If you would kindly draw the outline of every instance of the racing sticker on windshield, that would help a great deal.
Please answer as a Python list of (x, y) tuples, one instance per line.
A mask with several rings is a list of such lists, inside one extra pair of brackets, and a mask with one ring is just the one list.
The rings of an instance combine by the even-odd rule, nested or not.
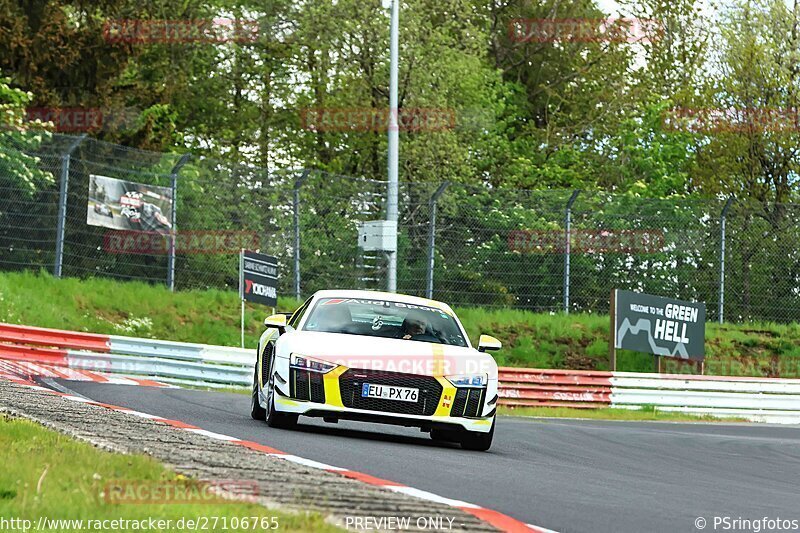
[(363, 305), (374, 305), (384, 307), (392, 307), (413, 310), (421, 310), (439, 314), (445, 319), (448, 315), (443, 309), (427, 306), (409, 303), (397, 302), (393, 302), (382, 300), (373, 300), (349, 298), (351, 299), (332, 299), (322, 303), (322, 305), (334, 305), (338, 304), (351, 303)]

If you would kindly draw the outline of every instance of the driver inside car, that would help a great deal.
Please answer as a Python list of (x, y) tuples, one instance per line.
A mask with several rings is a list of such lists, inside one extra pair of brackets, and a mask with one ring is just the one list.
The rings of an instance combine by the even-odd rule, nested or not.
[(423, 335), (426, 333), (427, 323), (424, 318), (416, 315), (409, 315), (405, 317), (402, 326), (402, 339), (408, 340), (418, 335)]
[(343, 333), (347, 332), (352, 323), (351, 315), (349, 310), (346, 305), (331, 305), (329, 306), (323, 306), (319, 322), (319, 327), (320, 331)]

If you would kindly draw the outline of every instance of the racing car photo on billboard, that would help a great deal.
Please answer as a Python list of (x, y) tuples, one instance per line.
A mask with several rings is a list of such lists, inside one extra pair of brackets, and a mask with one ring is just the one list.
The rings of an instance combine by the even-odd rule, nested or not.
[(484, 451), (489, 449), (493, 439), (498, 397), (498, 367), (493, 358), (485, 352), (500, 349), (501, 343), (493, 337), (482, 335), (477, 348), (473, 348), (462, 325), (448, 304), (417, 297), (361, 290), (323, 290), (316, 293), (288, 318), (282, 313), (265, 319), (266, 330), (259, 340), (251, 401), (251, 416), (273, 427), (289, 428), (295, 425), (299, 416), (317, 417), (329, 422), (348, 420), (416, 427), (430, 433), (431, 439), (459, 443), (464, 449)]
[(121, 230), (132, 230), (166, 232), (170, 230), (173, 205), (171, 188), (144, 184), (92, 174), (89, 181), (87, 220), (86, 224)]

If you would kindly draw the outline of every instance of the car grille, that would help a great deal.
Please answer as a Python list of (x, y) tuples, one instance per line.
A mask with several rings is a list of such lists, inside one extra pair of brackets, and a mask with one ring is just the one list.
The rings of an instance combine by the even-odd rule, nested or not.
[(290, 368), (290, 395), (292, 398), (320, 403), (325, 403), (324, 379), (322, 374), (318, 372), (312, 372), (294, 368)]
[[(435, 412), (441, 398), (443, 387), (434, 377), (410, 374), (369, 370), (349, 369), (339, 377), (342, 402), (344, 407), (384, 412), (426, 416), (431, 416)], [(418, 402), (410, 402), (362, 397), (362, 383), (413, 388), (419, 389)]]
[(458, 388), (455, 397), (451, 411), (451, 416), (456, 417), (479, 417), (486, 393), (486, 387), (482, 388)]
[(268, 344), (267, 348), (264, 351), (262, 361), (262, 381), (263, 387), (267, 387), (269, 382), (270, 377), (269, 373), (271, 366), (274, 347), (272, 344)]

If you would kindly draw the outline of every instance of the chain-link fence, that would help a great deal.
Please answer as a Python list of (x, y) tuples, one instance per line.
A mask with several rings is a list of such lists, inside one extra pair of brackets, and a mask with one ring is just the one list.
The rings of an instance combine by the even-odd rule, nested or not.
[[(456, 183), (401, 183), (398, 252), (398, 291), (429, 296), (460, 306), (505, 306), (549, 312), (606, 312), (612, 287), (707, 302), (709, 319), (744, 320), (796, 321), (800, 314), (800, 205), (762, 205), (741, 199), (649, 199), (628, 195), (562, 190), (516, 190)], [(363, 252), (356, 241), (360, 222), (383, 219), (387, 183), (304, 169), (276, 171), (180, 154), (154, 153), (72, 136), (54, 135), (32, 146), (0, 145), (0, 268), (5, 270), (42, 269), (65, 276), (102, 276), (169, 284), (177, 288), (238, 288), (238, 260), (236, 246), (175, 246), (176, 253), (132, 253), (129, 248), (108, 247), (115, 230), (87, 224), (91, 174), (170, 188), (175, 198), (175, 233), (179, 236), (213, 234), (254, 236), (248, 243), (280, 260), (280, 294), (304, 297), (321, 288), (385, 288), (387, 257), (379, 252)], [(19, 172), (8, 166), (24, 154), (37, 158), (34, 166), (52, 179), (35, 187), (21, 185)]]

